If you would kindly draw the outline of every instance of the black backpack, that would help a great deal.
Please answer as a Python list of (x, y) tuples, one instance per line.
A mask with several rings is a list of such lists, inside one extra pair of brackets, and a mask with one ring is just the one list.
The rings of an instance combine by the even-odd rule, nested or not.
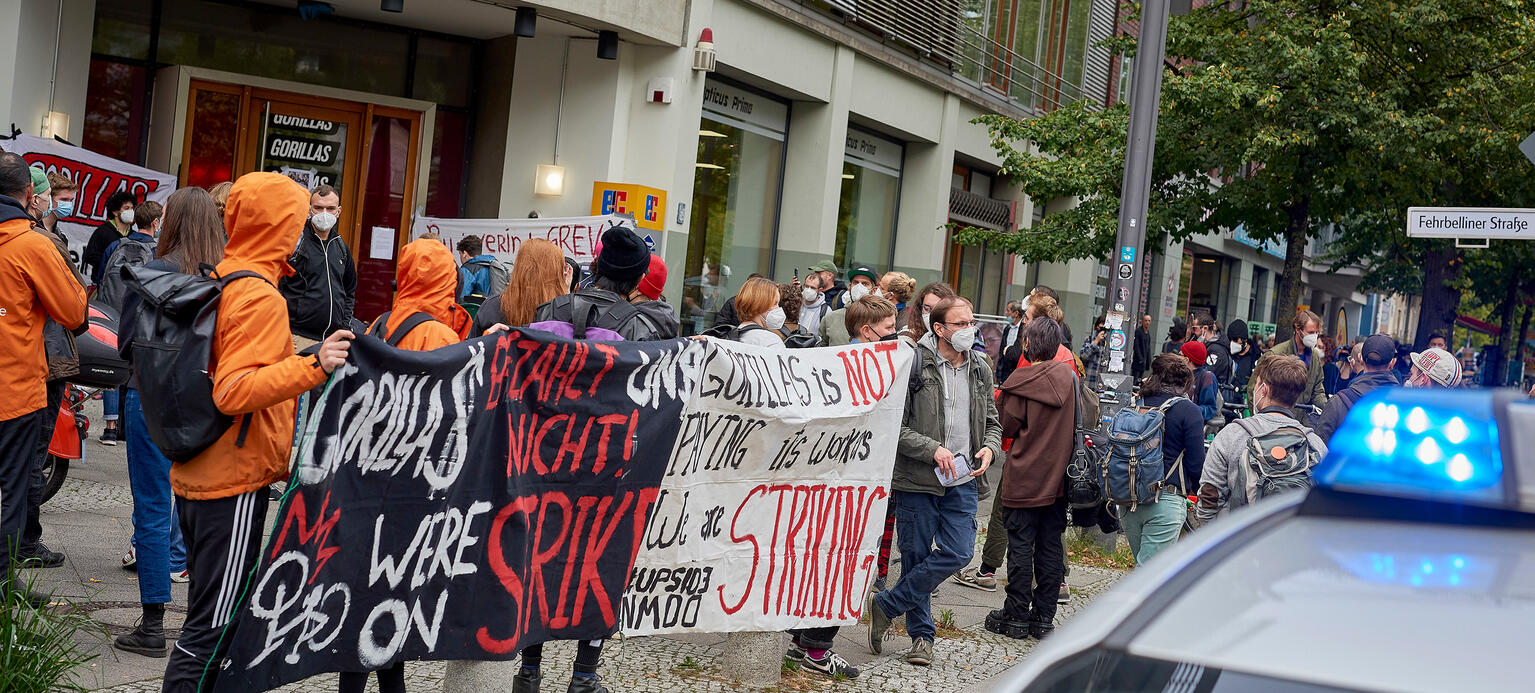
[[(198, 275), (133, 266), (123, 269), (124, 282), (142, 298), (132, 315), (124, 317), (125, 332), (120, 337), (120, 355), (131, 362), (138, 377), (138, 391), (149, 435), (158, 448), (173, 462), (188, 462), (218, 441), (233, 424), (233, 419), (214, 406), (211, 367), (219, 301), (226, 285), (244, 278), (266, 279), (256, 272), (238, 271), (222, 277), (212, 277), (210, 267)], [(242, 417), (236, 447), (243, 446), (252, 415)]]
[(397, 347), (400, 341), (414, 329), (421, 324), (434, 320), (430, 315), (424, 312), (416, 312), (410, 316), (392, 333), (385, 335), (386, 324), (390, 316), (391, 312), (381, 314), (367, 332), (367, 335), (382, 339), (390, 346)]
[(121, 311), (129, 291), (129, 277), (122, 268), (141, 266), (155, 260), (154, 248), (147, 244), (124, 237), (118, 243), (111, 256), (105, 260), (102, 279), (93, 295), (92, 300), (108, 306), (117, 311)]

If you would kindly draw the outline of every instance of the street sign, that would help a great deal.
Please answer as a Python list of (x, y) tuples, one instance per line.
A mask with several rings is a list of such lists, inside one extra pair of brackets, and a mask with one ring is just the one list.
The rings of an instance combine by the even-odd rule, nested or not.
[(1522, 141), (1519, 147), (1520, 151), (1533, 163), (1535, 163), (1535, 133), (1533, 133)]
[(1535, 209), (1505, 208), (1460, 208), (1412, 207), (1408, 209), (1406, 233), (1408, 237), (1421, 238), (1493, 239), (1535, 239)]

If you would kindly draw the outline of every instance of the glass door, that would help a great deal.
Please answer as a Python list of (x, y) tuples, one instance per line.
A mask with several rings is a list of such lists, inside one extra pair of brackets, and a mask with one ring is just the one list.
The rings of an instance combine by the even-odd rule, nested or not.
[(345, 243), (356, 253), (359, 243), (354, 229), (360, 199), (358, 192), (362, 105), (337, 102), (318, 104), (310, 97), (255, 90), (248, 99), (243, 172), (262, 171), (282, 173), (310, 191), (324, 184), (336, 188), (342, 207), (337, 229)]

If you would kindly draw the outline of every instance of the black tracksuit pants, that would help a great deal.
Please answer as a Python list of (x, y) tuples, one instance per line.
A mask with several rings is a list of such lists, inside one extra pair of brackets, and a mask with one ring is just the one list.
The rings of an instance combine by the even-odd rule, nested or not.
[(1008, 581), (1004, 609), (1010, 619), (1031, 621), (1047, 625), (1052, 624), (1056, 613), (1060, 586), (1064, 580), (1064, 533), (1067, 522), (1067, 501), (1063, 496), (1050, 506), (1031, 508), (1004, 508), (1008, 541), (1007, 572)]
[(10, 573), (10, 563), (14, 550), (19, 549), (27, 515), (28, 499), (38, 442), (41, 431), (41, 418), (46, 411), (39, 410), (0, 422), (0, 592), (3, 592)]
[(25, 553), (29, 553), (36, 549), (41, 542), (42, 530), (40, 511), (45, 490), (43, 470), (49, 455), (49, 447), (66, 387), (64, 379), (47, 382), (47, 406), (42, 410), (40, 424), (40, 433), (37, 446), (38, 450), (32, 471), (28, 497), (28, 505), (25, 526), (21, 543)]
[(178, 497), (179, 517), (187, 551), (187, 565), (191, 577), (186, 622), (170, 655), (162, 690), (166, 693), (187, 693), (212, 690), (220, 670), (221, 661), (236, 636), (234, 624), (246, 598), (246, 586), (258, 561), (270, 492), (264, 487), (244, 495), (212, 500), (190, 500)]

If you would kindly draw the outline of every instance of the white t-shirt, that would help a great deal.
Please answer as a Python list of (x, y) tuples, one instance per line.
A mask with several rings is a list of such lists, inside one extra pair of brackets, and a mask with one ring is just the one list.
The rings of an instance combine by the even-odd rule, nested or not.
[(742, 343), (766, 347), (783, 347), (784, 343), (774, 332), (753, 323), (742, 323), (740, 327), (745, 328), (748, 324), (759, 329), (743, 329), (739, 338)]

